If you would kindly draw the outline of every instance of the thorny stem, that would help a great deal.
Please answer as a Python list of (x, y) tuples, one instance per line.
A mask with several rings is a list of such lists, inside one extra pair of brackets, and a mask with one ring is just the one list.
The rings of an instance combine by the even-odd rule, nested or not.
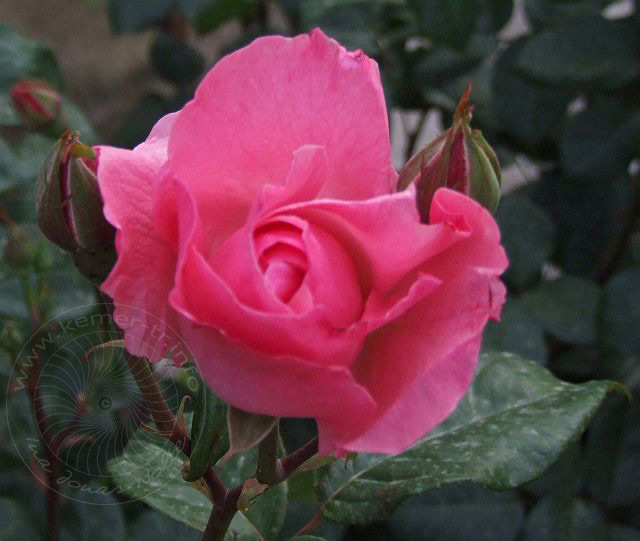
[(237, 502), (242, 490), (242, 485), (233, 489), (228, 490), (223, 501), (220, 505), (214, 504), (213, 508), (203, 535), (202, 541), (223, 541), (226, 533), (234, 516), (237, 511)]

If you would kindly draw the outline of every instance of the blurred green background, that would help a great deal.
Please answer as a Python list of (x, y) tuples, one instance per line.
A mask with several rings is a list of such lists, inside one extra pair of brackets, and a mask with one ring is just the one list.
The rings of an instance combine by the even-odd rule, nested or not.
[[(510, 351), (543, 364), (562, 379), (575, 383), (605, 377), (624, 383), (637, 400), (610, 396), (584, 437), (572, 445), (546, 475), (517, 491), (495, 493), (471, 484), (452, 485), (407, 501), (389, 518), (367, 526), (321, 525), (315, 532), (331, 540), (559, 540), (632, 541), (640, 539), (640, 195), (640, 2), (591, 0), (151, 0), (4, 0), (0, 6), (0, 200), (4, 225), (0, 232), (4, 246), (11, 246), (10, 223), (22, 225), (37, 253), (33, 267), (22, 268), (5, 255), (0, 263), (0, 320), (3, 324), (0, 381), (9, 392), (0, 424), (0, 539), (38, 539), (45, 533), (43, 496), (12, 443), (18, 426), (20, 442), (36, 435), (24, 392), (13, 392), (9, 361), (30, 334), (29, 314), (19, 287), (24, 280), (36, 285), (59, 316), (67, 309), (95, 302), (95, 291), (76, 272), (66, 257), (42, 240), (34, 226), (33, 183), (39, 164), (53, 140), (49, 135), (24, 128), (9, 101), (8, 88), (22, 78), (50, 80), (65, 96), (64, 110), (84, 141), (131, 147), (142, 140), (158, 117), (181, 107), (190, 97), (200, 77), (222, 55), (268, 33), (295, 34), (318, 26), (350, 49), (360, 48), (379, 62), (390, 114), (395, 164), (399, 167), (435, 133), (445, 127), (468, 81), (473, 81), (474, 127), (479, 128), (498, 153), (504, 169), (504, 195), (496, 214), (511, 264), (505, 278), (510, 292), (501, 324), (491, 324), (485, 335), (485, 350)], [(78, 495), (62, 502), (62, 539), (93, 540), (198, 539), (200, 534), (138, 503), (119, 506), (82, 505), (82, 501), (118, 503), (118, 495)], [(314, 495), (305, 487), (293, 488), (282, 539), (297, 531), (314, 513)], [(121, 422), (108, 429), (109, 441), (126, 441), (130, 419), (144, 416), (135, 400), (112, 397)], [(310, 430), (306, 423), (285, 425), (285, 441), (293, 448)], [(72, 393), (96, 378), (77, 371), (75, 381), (64, 368), (66, 360), (58, 365)], [(84, 468), (83, 480), (109, 486), (108, 473)], [(98, 327), (87, 345), (99, 339)], [(101, 462), (89, 453), (86, 463)]]

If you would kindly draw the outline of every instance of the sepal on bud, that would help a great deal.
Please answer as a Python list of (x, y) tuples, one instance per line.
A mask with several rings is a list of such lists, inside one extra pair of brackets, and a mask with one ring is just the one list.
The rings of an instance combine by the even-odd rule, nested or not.
[(114, 263), (116, 257), (114, 243), (115, 230), (105, 219), (103, 213), (103, 204), (96, 177), (97, 157), (93, 149), (79, 142), (77, 133), (67, 131), (51, 149), (43, 162), (38, 177), (36, 188), (36, 198), (38, 225), (45, 236), (61, 248), (71, 253), (77, 267), (86, 277), (95, 282), (103, 282)]
[(479, 130), (469, 127), (474, 108), (468, 104), (471, 91), (471, 84), (469, 84), (456, 109), (451, 127), (438, 136), (410, 159), (400, 172), (398, 188), (402, 190), (415, 183), (417, 204), (422, 221), (428, 222), (431, 202), (437, 189), (447, 187), (466, 194), (484, 206), (493, 213), (496, 209), (500, 198), (501, 171), (497, 156)]
[(10, 95), (14, 106), (24, 125), (35, 129), (42, 128), (51, 124), (58, 119), (61, 110), (62, 102), (60, 94), (48, 82), (37, 80), (25, 80), (14, 84), (10, 89)]

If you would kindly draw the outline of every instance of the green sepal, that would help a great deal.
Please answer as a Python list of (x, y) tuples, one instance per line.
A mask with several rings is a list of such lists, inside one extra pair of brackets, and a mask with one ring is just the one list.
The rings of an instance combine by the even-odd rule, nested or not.
[(227, 451), (229, 447), (229, 435), (226, 420), (227, 415), (225, 403), (211, 392), (206, 384), (202, 381), (195, 368), (189, 368), (189, 386), (193, 389), (194, 411), (191, 432), (191, 440), (192, 444), (190, 458), (183, 472), (183, 478), (187, 481), (194, 481), (203, 476), (209, 466), (214, 465)]

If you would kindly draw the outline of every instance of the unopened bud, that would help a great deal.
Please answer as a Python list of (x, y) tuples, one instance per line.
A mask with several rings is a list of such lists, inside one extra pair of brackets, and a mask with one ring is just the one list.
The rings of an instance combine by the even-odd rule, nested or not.
[(60, 94), (48, 83), (40, 80), (24, 80), (13, 85), (10, 89), (10, 94), (13, 104), (23, 123), (27, 126), (34, 128), (41, 128), (53, 123), (58, 117), (60, 113), (62, 103)]
[(428, 222), (431, 202), (437, 189), (445, 187), (462, 192), (480, 203), (492, 212), (497, 208), (500, 197), (500, 185), (501, 179), (500, 166), (496, 155), (479, 130), (471, 129), (470, 125), (473, 109), (468, 102), (471, 91), (470, 83), (456, 109), (451, 127), (438, 136), (410, 159), (400, 172), (398, 186), (400, 190), (407, 188), (410, 184), (415, 184), (418, 209), (423, 222)]
[(94, 282), (102, 282), (115, 262), (114, 229), (105, 219), (103, 213), (103, 204), (96, 177), (97, 156), (93, 149), (79, 142), (77, 133), (65, 132), (58, 142), (54, 145), (46, 157), (39, 172), (36, 190), (36, 198), (38, 225), (45, 236), (61, 248), (71, 253), (76, 265), (83, 274)]

